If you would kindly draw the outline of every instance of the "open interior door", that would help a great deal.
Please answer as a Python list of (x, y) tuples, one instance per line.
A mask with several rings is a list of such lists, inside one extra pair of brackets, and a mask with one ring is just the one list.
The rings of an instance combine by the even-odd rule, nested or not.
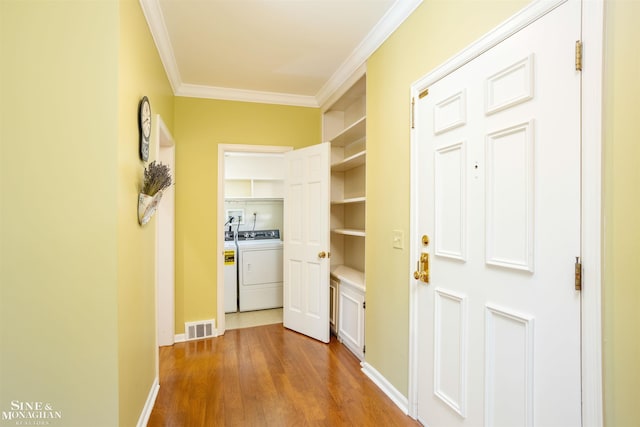
[(329, 343), (329, 273), (330, 265), (329, 256), (330, 234), (329, 225), (330, 197), (329, 193), (330, 171), (330, 143), (324, 143), (285, 153), (285, 159), (284, 244), (284, 298), (283, 321), (285, 327), (326, 343)]

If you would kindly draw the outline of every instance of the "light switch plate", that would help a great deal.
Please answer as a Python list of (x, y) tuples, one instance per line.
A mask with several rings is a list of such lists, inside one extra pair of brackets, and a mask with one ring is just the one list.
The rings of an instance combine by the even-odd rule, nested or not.
[(402, 230), (393, 230), (392, 236), (393, 244), (393, 248), (402, 249), (403, 249), (404, 245), (404, 234)]

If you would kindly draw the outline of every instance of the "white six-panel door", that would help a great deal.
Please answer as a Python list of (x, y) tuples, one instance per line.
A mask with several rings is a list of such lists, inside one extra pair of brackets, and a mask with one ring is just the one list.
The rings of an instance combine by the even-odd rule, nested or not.
[(430, 239), (418, 251), (429, 254), (429, 283), (417, 280), (418, 386), (418, 419), (427, 426), (577, 426), (581, 425), (580, 332), (580, 293), (574, 289), (574, 261), (580, 254), (580, 74), (575, 68), (574, 44), (580, 37), (580, 4), (570, 0), (432, 85), (416, 101), (414, 140), (418, 159), (416, 232)]
[(283, 322), (285, 327), (327, 343), (330, 337), (329, 308), (329, 250), (330, 244), (329, 215), (330, 143), (324, 143), (285, 153), (286, 174), (285, 183), (284, 222), (284, 281), (283, 285), (284, 295)]

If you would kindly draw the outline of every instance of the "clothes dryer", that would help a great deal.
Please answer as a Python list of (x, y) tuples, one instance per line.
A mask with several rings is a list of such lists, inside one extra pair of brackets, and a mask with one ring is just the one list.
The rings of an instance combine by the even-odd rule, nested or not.
[(257, 231), (240, 231), (237, 236), (238, 248), (238, 281), (239, 311), (245, 311), (258, 310), (283, 307), (283, 243), (280, 239), (280, 230), (259, 230)]

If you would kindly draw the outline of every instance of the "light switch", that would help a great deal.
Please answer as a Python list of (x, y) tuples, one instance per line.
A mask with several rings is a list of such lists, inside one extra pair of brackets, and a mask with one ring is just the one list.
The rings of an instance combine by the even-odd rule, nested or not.
[(404, 235), (402, 230), (393, 230), (392, 236), (393, 244), (393, 248), (402, 249), (403, 249), (404, 245)]

